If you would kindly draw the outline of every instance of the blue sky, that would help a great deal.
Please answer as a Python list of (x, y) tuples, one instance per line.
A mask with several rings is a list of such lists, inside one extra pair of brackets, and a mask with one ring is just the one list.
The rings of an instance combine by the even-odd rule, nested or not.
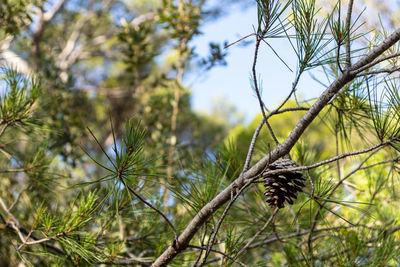
[[(259, 105), (250, 85), (250, 75), (254, 53), (254, 41), (245, 47), (237, 44), (228, 48), (227, 66), (214, 68), (200, 78), (188, 77), (185, 81), (192, 90), (192, 104), (195, 110), (202, 112), (206, 112), (212, 108), (214, 99), (221, 98), (234, 105), (243, 113), (246, 122), (250, 122), (259, 111)], [(291, 73), (264, 42), (261, 46), (257, 66), (258, 76), (262, 80), (263, 94), (263, 99), (268, 108), (272, 108), (280, 103), (290, 91), (291, 85), (294, 79), (296, 68), (297, 59), (287, 39), (275, 39), (267, 41), (290, 67), (295, 72)], [(201, 29), (203, 34), (196, 38), (192, 44), (196, 47), (196, 52), (203, 56), (207, 55), (209, 41), (222, 43), (226, 40), (231, 43), (253, 32), (253, 25), (257, 28), (257, 13), (256, 6), (243, 9), (235, 8), (232, 12), (216, 21), (206, 23)], [(300, 94), (303, 99), (315, 97), (323, 90), (322, 86), (311, 78), (309, 74), (305, 72), (299, 84)], [(319, 74), (314, 71), (314, 75)]]

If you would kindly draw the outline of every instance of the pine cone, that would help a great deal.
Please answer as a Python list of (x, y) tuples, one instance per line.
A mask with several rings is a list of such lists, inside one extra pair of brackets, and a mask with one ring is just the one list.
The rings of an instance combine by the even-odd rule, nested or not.
[[(283, 208), (285, 200), (288, 204), (293, 204), (293, 199), (297, 199), (297, 193), (302, 192), (302, 188), (304, 185), (305, 178), (301, 172), (297, 171), (298, 172), (287, 172), (270, 176), (264, 177), (264, 185), (266, 189), (264, 193), (266, 197), (266, 202), (268, 202), (271, 207)], [(274, 170), (294, 168), (299, 166), (295, 162), (290, 159), (284, 158), (285, 159), (280, 159), (269, 165), (269, 170)]]

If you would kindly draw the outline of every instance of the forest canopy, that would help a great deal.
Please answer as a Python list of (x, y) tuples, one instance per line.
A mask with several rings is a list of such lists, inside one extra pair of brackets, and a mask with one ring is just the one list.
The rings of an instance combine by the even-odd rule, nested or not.
[[(399, 10), (389, 1), (248, 0), (244, 1), (178, 0), (148, 0), (130, 1), (108, 0), (4, 0), (0, 5), (0, 266), (7, 266), (396, 266), (400, 264), (399, 178), (400, 168)], [(237, 107), (219, 100), (208, 114), (193, 110), (191, 88), (184, 79), (189, 75), (202, 76), (217, 68), (226, 68), (232, 48), (239, 45), (252, 48), (252, 63), (248, 67), (248, 96), (257, 98), (260, 113), (248, 124), (236, 116)], [(202, 33), (202, 26), (215, 23), (235, 8), (258, 10), (252, 32), (243, 33), (242, 38), (223, 43), (210, 40), (206, 57), (197, 53), (195, 41)], [(267, 50), (279, 61), (293, 80), (289, 89), (269, 82), (268, 77), (261, 77), (259, 60)], [(273, 45), (272, 39), (283, 39), (296, 57), (296, 64), (287, 63)], [(308, 89), (301, 81), (309, 74), (324, 88), (316, 98), (303, 99)], [(264, 103), (275, 90), (288, 91), (287, 95), (272, 108)]]

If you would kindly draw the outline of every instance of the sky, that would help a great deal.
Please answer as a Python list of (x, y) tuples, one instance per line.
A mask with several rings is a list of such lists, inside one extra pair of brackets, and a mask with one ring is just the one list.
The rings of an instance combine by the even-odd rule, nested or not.
[[(208, 113), (211, 109), (216, 98), (220, 98), (227, 103), (233, 104), (244, 116), (246, 122), (250, 122), (260, 111), (259, 103), (252, 90), (250, 78), (254, 54), (254, 41), (246, 46), (238, 44), (231, 46), (227, 49), (228, 54), (226, 58), (227, 66), (215, 67), (200, 77), (191, 76), (184, 81), (192, 90), (192, 104), (194, 109), (198, 111)], [(272, 108), (279, 104), (290, 92), (292, 83), (295, 77), (297, 58), (287, 39), (266, 40), (293, 71), (292, 72), (285, 66), (265, 43), (261, 44), (257, 64), (257, 78), (262, 84), (262, 99), (268, 108)], [(221, 43), (225, 41), (231, 43), (253, 32), (253, 26), (257, 29), (257, 10), (255, 5), (244, 9), (236, 8), (228, 14), (217, 20), (206, 23), (201, 29), (202, 35), (196, 38), (192, 44), (196, 47), (196, 52), (202, 56), (206, 56), (209, 49), (208, 45), (210, 41)], [(299, 87), (301, 98), (307, 99), (317, 96), (324, 89), (321, 85), (312, 79), (309, 74), (305, 73), (300, 81)], [(318, 72), (314, 71), (314, 75), (318, 75)]]

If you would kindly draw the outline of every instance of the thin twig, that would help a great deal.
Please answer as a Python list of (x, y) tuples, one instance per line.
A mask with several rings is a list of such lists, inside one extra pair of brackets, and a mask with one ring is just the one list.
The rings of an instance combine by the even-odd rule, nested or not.
[(251, 181), (249, 181), (236, 192), (233, 192), (232, 190), (232, 195), (231, 200), (228, 204), (220, 218), (215, 229), (212, 237), (209, 241), (206, 247), (207, 247), (206, 253), (201, 264), (199, 265), (201, 266), (204, 264), (211, 250), (211, 249), (215, 242), (216, 236), (217, 235), (221, 225), (229, 210), (233, 204), (243, 191), (246, 188), (251, 184)]
[(220, 261), (221, 257), (216, 257), (212, 258), (206, 261), (204, 265), (205, 265), (216, 262)]
[(31, 167), (21, 168), (16, 168), (10, 169), (0, 170), (0, 173), (10, 173), (25, 172), (29, 171), (33, 169), (38, 166), (29, 166)]
[(386, 60), (391, 59), (395, 57), (399, 57), (400, 56), (400, 52), (398, 52), (385, 56), (381, 57), (368, 64), (367, 64), (361, 68), (357, 69), (358, 73), (370, 68)]
[(130, 258), (122, 260), (115, 261), (111, 261), (99, 262), (99, 264), (114, 265), (135, 265), (139, 263), (150, 263), (154, 260), (150, 259), (145, 259), (133, 257), (130, 257)]
[(391, 74), (397, 71), (400, 71), (400, 67), (394, 67), (396, 68), (386, 69), (380, 69), (373, 71), (366, 72), (358, 74), (357, 73), (357, 77), (367, 76), (372, 75), (380, 74), (384, 73)]
[(175, 236), (175, 240), (177, 243), (178, 237), (178, 236), (177, 232), (175, 228), (168, 218), (162, 212), (147, 201), (139, 194), (136, 192), (121, 178), (122, 179), (120, 179), (126, 188), (128, 188), (128, 190), (140, 200), (149, 207), (155, 211), (160, 215), (162, 216), (164, 220), (165, 220), (172, 230)]
[(29, 239), (33, 233), (34, 229), (36, 225), (39, 220), (40, 212), (38, 212), (35, 217), (34, 223), (33, 223), (31, 228), (27, 235), (26, 234), (25, 240), (17, 249), (17, 251), (19, 251), (27, 244)]
[(351, 19), (352, 12), (353, 6), (353, 0), (350, 0), (348, 4), (348, 7), (346, 21), (346, 45), (345, 43), (346, 51), (346, 63), (348, 69), (351, 65), (351, 49), (350, 42), (351, 38), (350, 37)]
[[(315, 259), (317, 259), (320, 261), (331, 259), (336, 256), (341, 255), (347, 251), (351, 250), (353, 248), (348, 248), (341, 250), (342, 251), (327, 254), (323, 254), (315, 257)], [(400, 225), (399, 225), (389, 231), (387, 231), (387, 234), (392, 234), (400, 230)], [(378, 237), (372, 238), (365, 241), (365, 243), (372, 243), (377, 241), (378, 239), (379, 241), (380, 236)], [(296, 261), (304, 261), (307, 259), (300, 257), (302, 258), (297, 258)], [(333, 250), (329, 250), (327, 251), (331, 251)]]
[(266, 117), (264, 106), (258, 86), (258, 84), (256, 74), (256, 67), (259, 49), (261, 40), (262, 40), (262, 36), (264, 36), (268, 29), (268, 25), (266, 25), (260, 35), (256, 35), (256, 42), (254, 56), (252, 70), (254, 89), (259, 102), (260, 108), (263, 116), (265, 120), (265, 124), (266, 124), (269, 130), (272, 137), (276, 144), (280, 144), (276, 137), (271, 126), (270, 125)]
[(269, 175), (273, 175), (290, 172), (299, 171), (303, 171), (312, 169), (333, 162), (337, 161), (350, 156), (353, 156), (367, 153), (379, 148), (386, 146), (397, 140), (390, 139), (388, 140), (380, 143), (376, 145), (366, 149), (345, 153), (317, 163), (308, 166), (304, 166), (292, 168), (275, 170), (269, 170), (264, 173), (263, 176)]
[[(340, 238), (340, 236), (328, 233), (321, 233), (323, 234), (314, 235), (312, 239), (312, 241), (314, 241), (320, 238), (327, 237), (336, 237)], [(308, 241), (309, 240), (304, 240), (300, 241), (297, 245), (297, 247), (301, 247), (302, 245)], [(315, 231), (314, 232), (315, 234)]]
[(379, 162), (369, 165), (365, 166), (359, 169), (362, 170), (374, 167), (378, 165), (386, 164), (389, 163), (398, 162), (400, 159), (400, 157), (396, 157), (396, 158), (389, 160)]
[(9, 123), (5, 123), (1, 129), (0, 130), (0, 136), (3, 135), (3, 134), (8, 126), (9, 126)]
[[(207, 225), (205, 222), (204, 227), (204, 232), (202, 238), (201, 235), (201, 231), (200, 234), (200, 243), (201, 247), (204, 247), (204, 241), (207, 234)], [(203, 253), (203, 250), (200, 250), (200, 252), (196, 260), (192, 266), (193, 267), (197, 266), (197, 265), (199, 262)]]
[(22, 245), (19, 247), (22, 247), (24, 245), (33, 245), (43, 243), (48, 241), (57, 239), (59, 237), (64, 236), (68, 233), (64, 232), (60, 232), (55, 235), (48, 237), (27, 242), (24, 241)]
[(18, 221), (14, 216), (9, 210), (3, 199), (0, 196), (0, 205), (7, 215), (11, 220), (11, 221), (6, 222), (7, 225), (13, 229), (14, 229), (21, 241), (24, 242), (25, 240), (25, 238), (21, 232), (19, 228), (20, 223)]
[(336, 62), (339, 69), (342, 74), (343, 72), (343, 70), (340, 63), (340, 51), (341, 41), (340, 39), (337, 45), (336, 54)]
[(287, 242), (281, 238), (278, 233), (276, 229), (276, 226), (274, 220), (273, 220), (271, 224), (272, 230), (274, 235), (277, 239), (278, 241), (282, 243)]
[(244, 166), (242, 171), (243, 173), (249, 169), (250, 164), (252, 156), (254, 152), (255, 145), (260, 132), (265, 122), (265, 118), (263, 118), (257, 127), (254, 133), (250, 144), (249, 147), (245, 162)]
[(24, 189), (20, 191), (17, 197), (14, 201), (9, 207), (9, 211), (11, 211), (18, 202), (24, 192), (30, 188), (30, 185), (27, 185)]
[(273, 52), (278, 58), (290, 71), (290, 72), (294, 72), (293, 71), (287, 64), (279, 55), (271, 45), (263, 39), (261, 40), (265, 42), (264, 43), (268, 45)]
[[(242, 171), (243, 172), (247, 171), (250, 165), (251, 159), (254, 152), (255, 145), (260, 132), (265, 122), (265, 118), (263, 118), (260, 122), (256, 129), (254, 133), (250, 144), (249, 147), (245, 162), (244, 167)], [(306, 111), (310, 109), (306, 107), (293, 107), (285, 108), (280, 110), (279, 107), (278, 108), (271, 112), (266, 115), (267, 119), (275, 115), (287, 112), (294, 111)], [(282, 107), (282, 106), (283, 105), (279, 106)]]
[(19, 226), (19, 222), (18, 221), (14, 216), (9, 210), (9, 209), (6, 205), (3, 199), (0, 196), (0, 205), (6, 213), (9, 218), (13, 221)]
[[(3, 120), (0, 122), (0, 126), (2, 124), (4, 124), (2, 128), (0, 130), (0, 136), (2, 136), (7, 128), (8, 127), (13, 124), (17, 122), (20, 122), (21, 120), (21, 118), (19, 117), (13, 119), (8, 121), (9, 120)], [(25, 107), (25, 110), (27, 110), (31, 107), (33, 103), (30, 103), (29, 106)]]
[(232, 43), (225, 46), (224, 49), (226, 49), (231, 46), (239, 42), (240, 42), (245, 39), (251, 36), (256, 35), (256, 33), (252, 33), (250, 34), (249, 34)]
[(366, 161), (370, 159), (379, 149), (374, 151), (369, 155), (354, 169), (345, 176), (339, 181), (336, 184), (332, 189), (326, 198), (322, 203), (316, 202), (320, 205), (319, 206), (314, 215), (314, 216), (308, 237), (307, 243), (308, 243), (309, 250), (311, 257), (311, 262), (313, 262), (313, 258), (314, 256), (312, 252), (312, 241), (311, 243), (313, 233), (315, 228), (316, 227), (318, 218), (322, 208), (324, 208), (325, 204), (329, 201), (328, 200), (333, 194), (336, 190), (343, 182), (344, 181), (355, 173), (361, 169), (362, 165), (364, 165)]
[[(364, 225), (345, 225), (341, 226), (338, 226), (330, 227), (315, 229), (314, 232), (315, 233), (326, 231), (329, 231), (343, 229), (358, 227), (364, 227)], [(269, 238), (262, 241), (260, 241), (249, 246), (248, 249), (252, 249), (255, 248), (272, 243), (276, 241), (280, 241), (279, 240), (275, 235), (275, 237)], [(280, 238), (282, 238), (286, 239), (303, 236), (309, 234), (310, 230), (305, 230), (303, 231), (297, 232), (285, 235)]]
[(239, 257), (251, 244), (262, 232), (266, 229), (273, 220), (275, 217), (279, 209), (280, 208), (276, 207), (271, 215), (267, 221), (264, 225), (249, 241), (241, 248), (237, 254), (236, 253), (235, 259)]
[[(0, 196), (0, 205), (6, 213), (11, 220), (12, 221), (8, 221), (0, 214), (1, 218), (8, 228), (13, 229), (17, 234), (22, 243), (29, 244), (27, 245), (34, 244), (40, 244), (53, 251), (59, 254), (65, 254), (63, 251), (56, 247), (50, 244), (44, 242), (49, 240), (42, 241), (44, 240), (38, 238), (32, 234), (32, 230), (28, 231), (28, 230), (22, 227), (21, 227), (19, 222), (10, 211), (10, 210), (6, 205), (3, 199)], [(33, 242), (35, 241), (25, 242), (30, 238), (39, 242)], [(24, 234), (28, 236), (24, 238)]]
[[(248, 170), (250, 164), (251, 158), (253, 154), (256, 141), (263, 126), (265, 122), (266, 123), (272, 136), (274, 136), (272, 129), (267, 120), (274, 115), (290, 111), (304, 110), (308, 110), (309, 108), (302, 107), (298, 107), (286, 108), (282, 110), (281, 109), (287, 102), (294, 93), (300, 79), (302, 72), (299, 72), (295, 80), (292, 85), (292, 88), (289, 94), (283, 102), (274, 110), (265, 115), (263, 111), (263, 120), (261, 121), (253, 135), (251, 143), (248, 152), (243, 170), (243, 172)], [(256, 93), (258, 90), (255, 73), (255, 69), (256, 57), (253, 66), (253, 78), (255, 82), (254, 85), (255, 85)], [(275, 136), (275, 143), (279, 144)], [(259, 98), (259, 101), (261, 101), (261, 98)]]
[[(236, 263), (242, 266), (247, 267), (247, 265), (237, 260), (231, 256), (221, 251), (213, 249), (211, 249), (211, 251), (216, 253), (220, 254), (229, 259), (235, 263)], [(207, 248), (205, 247), (198, 246), (194, 245), (190, 245), (189, 243), (188, 247), (193, 248), (195, 248), (201, 250), (207, 250)]]
[(297, 75), (292, 85), (291, 91), (286, 98), (275, 110), (270, 113), (273, 113), (269, 116), (275, 115), (273, 114), (278, 114), (280, 110), (287, 102), (295, 92), (301, 76), (303, 72), (301, 70)]

